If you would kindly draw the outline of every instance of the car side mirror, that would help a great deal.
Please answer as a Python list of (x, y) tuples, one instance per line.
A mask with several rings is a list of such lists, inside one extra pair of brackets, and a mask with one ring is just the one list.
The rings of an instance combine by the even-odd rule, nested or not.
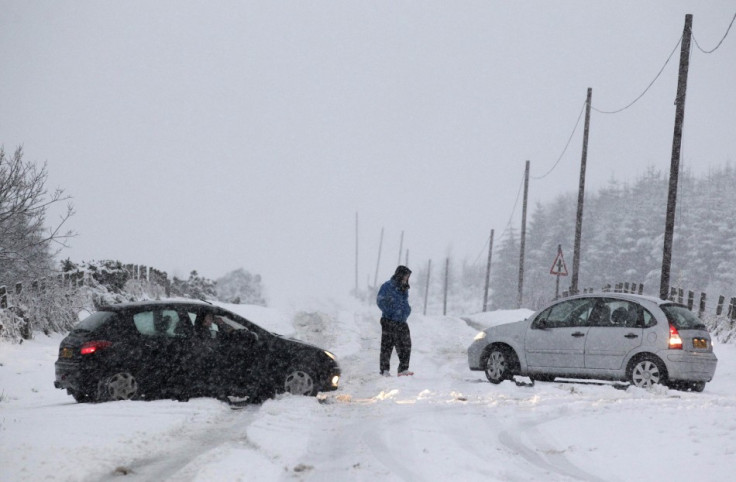
[(547, 329), (547, 320), (545, 319), (539, 319), (534, 323), (533, 327), (536, 329)]

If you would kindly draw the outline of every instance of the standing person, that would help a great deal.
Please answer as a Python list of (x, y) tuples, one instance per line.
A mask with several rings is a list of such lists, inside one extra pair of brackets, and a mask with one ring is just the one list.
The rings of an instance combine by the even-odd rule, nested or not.
[(405, 266), (399, 265), (391, 279), (384, 283), (379, 290), (377, 297), (377, 304), (382, 313), (381, 322), (382, 331), (379, 363), (380, 367), (380, 374), (384, 376), (390, 376), (390, 358), (395, 346), (399, 359), (398, 376), (414, 375), (409, 369), (409, 364), (411, 352), (411, 341), (410, 332), (407, 320), (411, 312), (411, 308), (408, 301), (409, 279), (412, 272)]

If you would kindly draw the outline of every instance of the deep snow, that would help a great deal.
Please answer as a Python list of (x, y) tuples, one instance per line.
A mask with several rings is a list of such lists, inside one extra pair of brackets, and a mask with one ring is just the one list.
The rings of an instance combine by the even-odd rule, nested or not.
[[(533, 386), (519, 386), (509, 381), (496, 386), (486, 382), (483, 374), (467, 369), (466, 349), (479, 327), (519, 319), (531, 313), (527, 310), (496, 312), (462, 318), (413, 315), (410, 319), (413, 340), (412, 367), (415, 377), (384, 378), (377, 375), (380, 330), (377, 308), (349, 301), (324, 303), (314, 310), (300, 312), (249, 306), (227, 306), (269, 329), (321, 345), (337, 354), (343, 370), (340, 390), (312, 398), (287, 396), (237, 410), (213, 399), (196, 399), (186, 403), (166, 400), (78, 404), (63, 391), (53, 388), (54, 364), (61, 336), (36, 335), (36, 339), (19, 345), (0, 343), (0, 480), (198, 480), (518, 480), (731, 480), (736, 462), (736, 345), (716, 345), (719, 362), (715, 378), (702, 393), (685, 393), (658, 387), (650, 391), (609, 383), (537, 383)], [(398, 365), (394, 354), (392, 370)]]

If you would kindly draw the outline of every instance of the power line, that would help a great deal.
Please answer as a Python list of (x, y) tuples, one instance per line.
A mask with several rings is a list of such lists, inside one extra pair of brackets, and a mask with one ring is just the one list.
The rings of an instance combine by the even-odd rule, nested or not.
[(735, 14), (731, 21), (723, 37), (713, 49), (707, 51), (701, 48), (694, 35), (694, 33), (692, 37), (695, 44), (700, 51), (706, 54), (712, 53), (719, 48), (729, 33), (731, 28), (734, 24), (734, 20), (736, 20), (736, 14)]
[(627, 105), (621, 108), (616, 110), (608, 111), (601, 110), (595, 107), (591, 106), (592, 109), (600, 113), (605, 114), (615, 114), (623, 111), (629, 108), (645, 95), (660, 76), (679, 46), (682, 40), (682, 35), (678, 40), (675, 46), (660, 70), (654, 78), (649, 84), (643, 92), (631, 102)]
[(583, 113), (585, 108), (586, 103), (584, 102), (574, 127), (562, 152), (550, 170), (547, 171), (544, 175), (536, 177), (532, 175), (531, 179), (535, 180), (539, 180), (544, 178), (552, 172), (557, 166), (566, 152), (570, 144), (578, 126)]

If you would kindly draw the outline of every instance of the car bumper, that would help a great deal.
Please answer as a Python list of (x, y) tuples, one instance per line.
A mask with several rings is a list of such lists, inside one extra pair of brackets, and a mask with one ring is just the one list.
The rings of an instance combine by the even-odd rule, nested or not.
[(717, 357), (712, 353), (693, 353), (684, 352), (680, 353), (667, 353), (664, 358), (668, 371), (668, 375), (671, 380), (694, 381), (699, 381), (708, 382), (712, 380), (717, 366)]
[(95, 376), (94, 370), (86, 369), (75, 363), (57, 361), (55, 364), (55, 377), (54, 384), (55, 388), (78, 392), (87, 392), (90, 388), (89, 380), (95, 380), (99, 377)]

